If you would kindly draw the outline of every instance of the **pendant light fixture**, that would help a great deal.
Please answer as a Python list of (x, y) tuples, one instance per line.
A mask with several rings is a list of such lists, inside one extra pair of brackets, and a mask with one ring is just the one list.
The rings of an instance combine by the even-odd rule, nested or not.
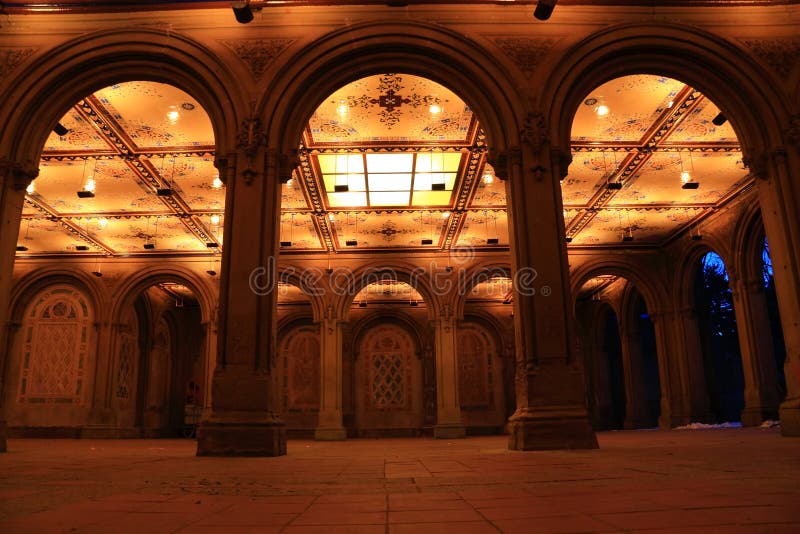
[(84, 159), (84, 162), (81, 181), (82, 183), (82, 189), (77, 192), (77, 196), (80, 198), (94, 198), (95, 196), (96, 183), (94, 178), (97, 164), (97, 159), (94, 159), (94, 162), (92, 174), (84, 181), (88, 159)]
[[(161, 187), (157, 188), (157, 196), (172, 196), (172, 189), (170, 181), (165, 178), (164, 171), (164, 161), (166, 157), (166, 154), (162, 156), (162, 163), (161, 168), (160, 177), (164, 183)], [(172, 181), (174, 181), (175, 167), (177, 156), (173, 155), (172, 162), (172, 168), (171, 172), (172, 176)]]
[(694, 189), (698, 189), (700, 184), (696, 181), (694, 181), (693, 176), (694, 171), (692, 158), (690, 150), (689, 153), (689, 167), (691, 170), (684, 168), (683, 160), (680, 151), (679, 154), (681, 169), (681, 174), (680, 176), (682, 184), (682, 189), (692, 190)]
[(614, 163), (612, 171), (609, 173), (607, 169), (606, 153), (603, 150), (603, 159), (604, 173), (606, 174), (607, 190), (621, 190), (623, 185), (622, 181), (609, 181), (612, 175), (616, 174), (618, 165), (617, 163), (616, 152), (612, 151), (614, 158)]

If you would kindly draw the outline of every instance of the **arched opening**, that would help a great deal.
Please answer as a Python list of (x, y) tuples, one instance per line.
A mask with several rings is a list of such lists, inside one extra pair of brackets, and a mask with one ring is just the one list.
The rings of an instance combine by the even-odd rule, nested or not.
[(704, 367), (705, 380), (712, 413), (718, 423), (740, 421), (744, 402), (744, 377), (732, 296), (728, 281), (728, 275), (722, 258), (716, 252), (709, 251), (698, 260), (694, 269), (693, 293), (695, 310), (701, 343)]
[(299, 286), (286, 282), (279, 282), (277, 299), (278, 311), (278, 328), (277, 351), (273, 373), (273, 392), (276, 410), (286, 424), (288, 436), (292, 438), (308, 438), (313, 436), (314, 430), (317, 426), (320, 407), (321, 369), (321, 348), (319, 327), (314, 324), (313, 310), (309, 296)]
[(427, 319), (427, 305), (420, 294), (408, 283), (390, 280), (370, 283), (356, 295), (349, 314), (351, 327), (344, 337), (353, 339), (352, 345), (345, 347), (343, 358), (343, 401), (345, 426), (350, 436), (367, 437), (420, 435), (436, 424), (436, 381), (435, 362), (430, 346), (430, 337), (424, 326)]
[[(39, 162), (39, 176), (27, 187), (16, 251), (16, 269), (26, 273), (59, 260), (77, 272), (91, 274), (104, 289), (102, 306), (112, 310), (113, 318), (97, 318), (95, 349), (102, 360), (91, 397), (94, 419), (82, 422), (97, 436), (161, 437), (192, 434), (208, 399), (213, 337), (206, 328), (211, 312), (210, 296), (197, 294), (198, 283), (167, 273), (182, 272), (197, 280), (208, 279), (213, 287), (219, 272), (226, 190), (215, 168), (215, 137), (210, 118), (195, 98), (171, 85), (153, 81), (125, 81), (95, 90), (70, 107), (44, 143)], [(136, 278), (139, 271), (143, 282), (126, 282)], [(57, 361), (60, 353), (53, 350), (51, 357)]]
[(82, 427), (88, 423), (97, 358), (96, 345), (97, 333), (93, 325), (97, 312), (91, 298), (81, 285), (72, 280), (43, 285), (19, 304), (20, 308), (15, 314), (21, 320), (9, 343), (10, 349), (4, 375), (4, 400), (5, 414), (12, 436), (79, 437)]
[(659, 355), (657, 350), (654, 327), (644, 298), (635, 285), (624, 277), (612, 274), (600, 274), (587, 279), (577, 292), (576, 311), (578, 338), (583, 353), (589, 411), (596, 429), (629, 429), (658, 427), (661, 412), (661, 386), (659, 374)]

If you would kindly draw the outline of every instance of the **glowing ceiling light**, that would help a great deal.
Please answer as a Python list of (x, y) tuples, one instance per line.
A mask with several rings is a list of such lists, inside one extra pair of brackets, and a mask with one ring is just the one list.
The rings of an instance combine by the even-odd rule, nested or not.
[(216, 215), (212, 215), (210, 219), (213, 225), (219, 225), (220, 221), (220, 216), (215, 214)]
[(672, 100), (670, 100), (667, 105), (668, 108), (672, 108), (674, 105), (674, 101)]
[(493, 183), (493, 177), (492, 173), (488, 172), (485, 172), (483, 176), (483, 181), (485, 184), (489, 184)]
[(180, 116), (179, 112), (175, 110), (172, 110), (167, 113), (167, 117), (169, 121), (173, 124), (176, 123)]
[(610, 110), (609, 109), (605, 104), (600, 104), (596, 109), (598, 116), (604, 116), (608, 114)]
[(98, 224), (100, 228), (100, 229), (104, 229), (107, 227), (108, 223), (108, 219), (104, 218), (99, 218), (98, 220)]
[(348, 106), (342, 99), (336, 109), (338, 115), (343, 118), (343, 117), (347, 115), (348, 111)]
[(437, 104), (431, 104), (429, 108), (430, 113), (435, 115), (440, 113), (442, 110), (441, 106)]
[(329, 213), (328, 216), (329, 221), (333, 222), (335, 219), (335, 217), (333, 213)]
[(221, 188), (223, 184), (219, 177), (217, 176), (213, 179), (212, 183), (212, 187), (216, 189), (220, 189)]
[(293, 187), (294, 182), (293, 178), (289, 178), (286, 182), (286, 186), (290, 188)]
[(26, 193), (29, 194), (29, 195), (34, 193), (35, 191), (35, 189), (34, 182), (31, 182), (26, 188)]
[(680, 177), (683, 184), (687, 183), (691, 181), (691, 176), (689, 172), (685, 170), (681, 172)]
[(450, 216), (450, 212), (446, 211), (442, 213), (442, 218), (445, 219), (449, 218)]
[(93, 192), (95, 191), (96, 185), (95, 180), (90, 176), (87, 180), (84, 187), (84, 191)]

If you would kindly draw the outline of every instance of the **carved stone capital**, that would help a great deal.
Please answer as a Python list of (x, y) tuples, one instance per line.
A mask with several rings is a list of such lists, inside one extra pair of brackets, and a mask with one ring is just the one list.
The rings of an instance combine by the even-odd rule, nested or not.
[(788, 145), (800, 151), (800, 112), (790, 117), (788, 124), (784, 131), (784, 134)]
[(750, 174), (757, 179), (763, 180), (767, 180), (769, 176), (768, 170), (769, 160), (769, 155), (765, 152), (760, 152), (743, 157), (743, 162), (745, 166), (749, 171)]
[(571, 151), (564, 150), (553, 148), (551, 151), (551, 161), (558, 174), (560, 180), (563, 180), (568, 174), (569, 167), (572, 161), (572, 156)]
[(36, 178), (39, 173), (38, 169), (34, 169), (26, 168), (22, 165), (7, 159), (0, 159), (0, 183), (10, 183), (15, 191), (20, 191), (25, 190), (32, 180)]
[(492, 166), (497, 177), (505, 181), (509, 177), (512, 167), (519, 164), (522, 158), (522, 150), (518, 147), (512, 147), (507, 150), (501, 151), (490, 151), (487, 155), (487, 160)]

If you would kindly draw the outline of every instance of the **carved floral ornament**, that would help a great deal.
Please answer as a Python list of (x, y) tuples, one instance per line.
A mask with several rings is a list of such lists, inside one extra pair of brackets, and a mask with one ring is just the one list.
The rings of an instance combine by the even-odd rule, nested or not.
[(26, 59), (37, 50), (34, 48), (4, 48), (0, 50), (0, 84), (2, 84), (9, 75)]
[(548, 54), (554, 46), (560, 39), (560, 37), (530, 37), (508, 36), (492, 36), (490, 38), (515, 64), (527, 79), (530, 79), (539, 66), (545, 59)]
[(296, 40), (283, 38), (284, 39), (258, 39), (226, 40), (220, 41), (227, 47), (234, 52), (239, 59), (245, 64), (255, 80), (259, 81), (281, 53), (287, 49)]
[(771, 38), (767, 39), (763, 38), (748, 38), (740, 40), (760, 61), (768, 66), (778, 75), (779, 79), (784, 80), (788, 79), (797, 65), (800, 64), (800, 39), (788, 37), (775, 39)]

